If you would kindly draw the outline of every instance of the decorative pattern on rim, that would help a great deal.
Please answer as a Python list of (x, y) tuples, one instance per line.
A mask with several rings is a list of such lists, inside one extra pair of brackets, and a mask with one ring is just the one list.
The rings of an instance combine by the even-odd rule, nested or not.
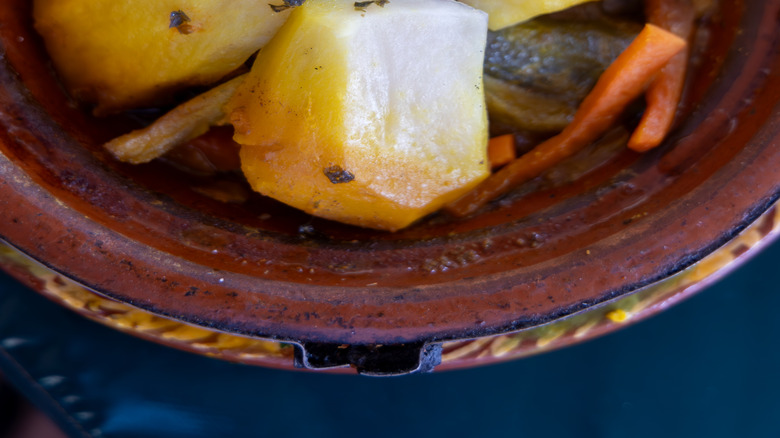
[[(780, 231), (780, 217), (777, 203), (728, 244), (682, 272), (630, 295), (546, 325), (497, 336), (444, 343), (443, 363), (437, 370), (462, 368), (516, 359), (560, 348), (600, 336), (659, 312), (700, 290), (736, 266), (773, 239)], [(257, 339), (196, 327), (155, 315), (106, 298), (95, 293), (30, 259), (6, 244), (0, 243), (0, 267), (53, 300), (91, 319), (118, 330), (171, 347), (235, 362), (268, 367), (292, 369), (293, 348), (291, 344), (273, 340)]]

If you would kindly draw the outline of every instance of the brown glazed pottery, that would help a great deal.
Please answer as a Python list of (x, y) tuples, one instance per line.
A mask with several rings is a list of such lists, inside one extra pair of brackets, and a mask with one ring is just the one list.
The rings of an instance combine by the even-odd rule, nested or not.
[(594, 148), (464, 220), (438, 214), (398, 233), (375, 232), (316, 219), (254, 194), (244, 203), (212, 195), (220, 187), (244, 187), (241, 180), (230, 175), (196, 177), (162, 161), (134, 167), (116, 162), (100, 148), (105, 141), (134, 126), (131, 117), (95, 119), (63, 93), (30, 20), (30, 1), (4, 0), (0, 8), (0, 239), (46, 268), (103, 297), (146, 313), (215, 332), (293, 344), (296, 365), (316, 369), (350, 365), (367, 374), (393, 374), (430, 369), (440, 361), (443, 342), (491, 337), (530, 330), (643, 293), (723, 247), (774, 205), (780, 193), (780, 112), (780, 59), (778, 55), (780, 0), (720, 2), (723, 12), (701, 33), (706, 47), (698, 56), (680, 126), (662, 147), (646, 154)]

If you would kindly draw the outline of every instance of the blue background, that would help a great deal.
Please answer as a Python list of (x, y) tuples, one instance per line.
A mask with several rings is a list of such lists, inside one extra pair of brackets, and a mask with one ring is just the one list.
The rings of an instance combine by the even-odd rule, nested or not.
[(70, 435), (119, 438), (172, 437), (219, 437), (310, 436), (319, 438), (360, 436), (383, 437), (414, 436), (613, 437), (755, 437), (780, 435), (780, 353), (778, 349), (780, 293), (780, 244), (776, 243), (712, 288), (655, 317), (588, 343), (536, 357), (476, 369), (385, 379), (269, 370), (227, 363), (162, 347), (113, 331), (65, 310), (21, 286), (5, 274), (0, 276), (0, 370), (31, 400), (51, 415)]

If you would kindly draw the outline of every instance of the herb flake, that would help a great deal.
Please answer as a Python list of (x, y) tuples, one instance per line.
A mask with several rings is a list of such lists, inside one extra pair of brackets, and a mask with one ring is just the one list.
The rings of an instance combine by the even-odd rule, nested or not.
[(277, 5), (269, 4), (269, 6), (273, 11), (277, 13), (282, 12), (288, 9), (300, 6), (306, 1), (304, 0), (283, 0), (283, 4)]
[(169, 18), (169, 28), (175, 28), (182, 34), (189, 34), (193, 32), (193, 27), (189, 24), (191, 20), (187, 14), (181, 10), (177, 10), (170, 13)]
[(323, 172), (330, 182), (334, 184), (348, 183), (354, 180), (355, 176), (350, 172), (344, 169), (337, 165), (333, 165), (323, 169)]
[(366, 8), (372, 4), (376, 4), (378, 6), (383, 7), (391, 1), (387, 0), (369, 0), (367, 1), (359, 1), (354, 3), (355, 10), (362, 12), (366, 12)]

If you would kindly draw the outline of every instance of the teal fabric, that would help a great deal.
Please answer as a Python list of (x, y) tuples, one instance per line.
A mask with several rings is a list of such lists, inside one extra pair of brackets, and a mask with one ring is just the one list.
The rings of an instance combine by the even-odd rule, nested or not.
[(158, 346), (106, 328), (63, 309), (0, 274), (0, 369), (25, 395), (51, 415), (72, 436), (121, 438), (174, 437), (404, 437), (408, 436), (571, 437), (774, 437), (780, 429), (780, 352), (778, 348), (780, 296), (780, 244), (775, 244), (713, 287), (655, 317), (621, 331), (581, 345), (524, 360), (475, 369), (387, 379), (280, 371), (232, 364)]

